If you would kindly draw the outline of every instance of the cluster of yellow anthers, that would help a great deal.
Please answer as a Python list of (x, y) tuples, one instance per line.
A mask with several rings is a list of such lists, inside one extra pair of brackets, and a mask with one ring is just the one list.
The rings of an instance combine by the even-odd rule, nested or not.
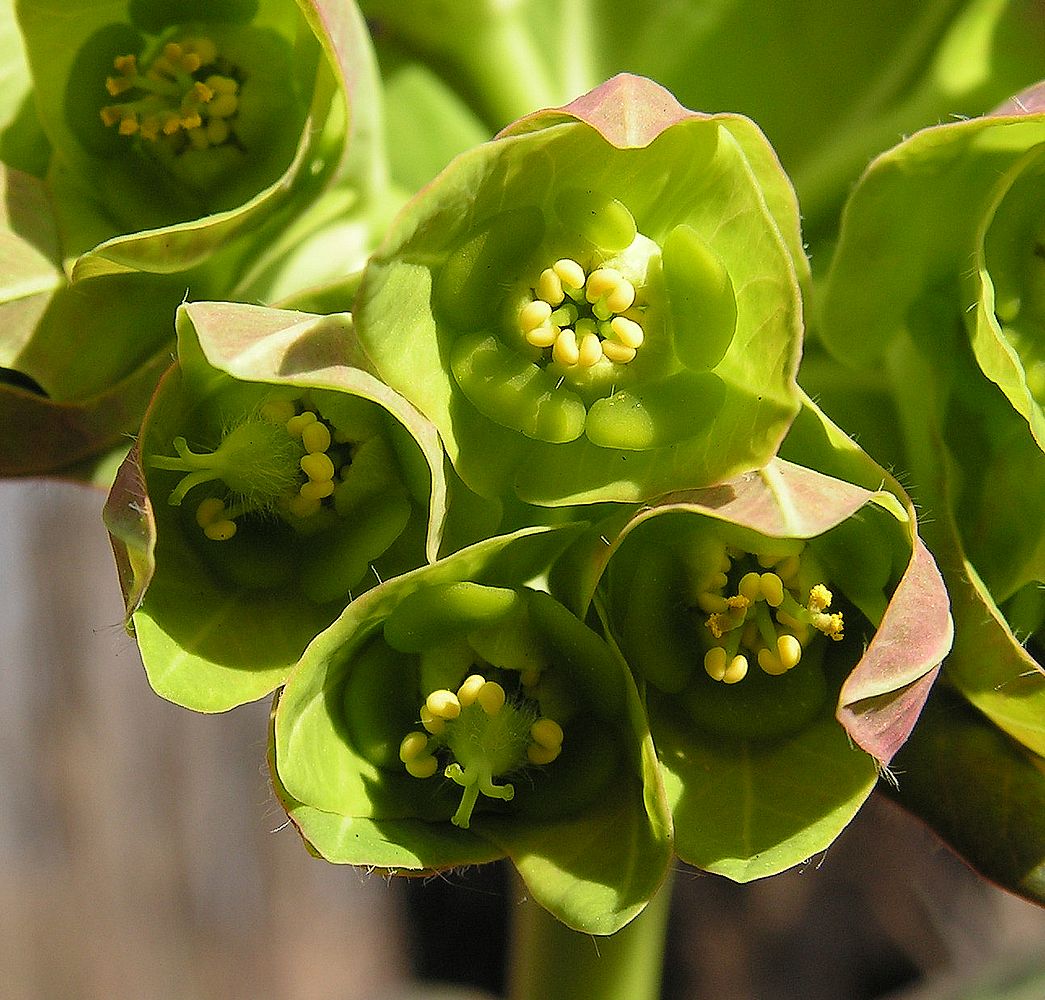
[[(763, 572), (751, 571), (740, 577), (735, 595), (725, 595), (729, 570), (733, 567), (729, 549), (723, 554), (720, 568), (704, 582), (705, 589), (696, 598), (697, 606), (709, 614), (705, 626), (715, 640), (726, 640), (707, 649), (704, 659), (705, 670), (712, 679), (729, 684), (737, 683), (747, 675), (749, 665), (748, 654), (754, 655), (760, 668), (767, 674), (778, 677), (799, 664), (804, 644), (809, 642), (814, 630), (835, 640), (843, 639), (843, 614), (827, 612), (833, 596), (823, 583), (812, 586), (805, 606), (798, 603), (800, 559), (798, 555), (762, 555), (757, 558)], [(744, 554), (733, 551), (734, 558)]]
[(300, 468), (307, 480), (299, 487), (297, 494), (290, 498), (287, 504), (289, 510), (295, 517), (304, 518), (311, 516), (320, 510), (322, 500), (333, 495), (335, 467), (328, 453), (334, 438), (329, 428), (311, 409), (304, 409), (299, 414), (294, 403), (288, 400), (268, 401), (261, 409), (261, 417), (273, 423), (283, 423), (290, 438), (299, 439), (305, 451), (299, 462)]
[(137, 99), (106, 106), (99, 112), (105, 126), (116, 126), (120, 135), (139, 135), (146, 140), (155, 141), (161, 136), (173, 136), (182, 131), (192, 148), (201, 150), (227, 142), (231, 134), (230, 119), (237, 113), (239, 105), (239, 83), (230, 76), (212, 73), (201, 81), (194, 76), (201, 68), (213, 65), (219, 56), (214, 42), (206, 38), (193, 38), (167, 44), (144, 72), (140, 70), (136, 56), (132, 54), (117, 56), (113, 65), (119, 75), (107, 77), (106, 87), (110, 96), (117, 97), (130, 91), (145, 92)]
[(493, 778), (510, 772), (525, 764), (542, 765), (551, 763), (560, 756), (564, 736), (561, 726), (552, 719), (537, 716), (534, 710), (518, 708), (508, 703), (503, 686), (478, 674), (470, 674), (455, 692), (444, 688), (429, 693), (419, 713), (424, 731), (412, 731), (401, 741), (399, 758), (411, 776), (424, 779), (433, 776), (439, 767), (434, 751), (446, 747), (455, 759), (444, 768), (443, 775), (464, 788), (461, 804), (451, 821), (466, 829), (479, 793), (507, 802), (515, 796), (512, 784), (493, 784)]
[(636, 305), (636, 287), (616, 269), (609, 267), (598, 268), (586, 274), (583, 267), (573, 259), (563, 258), (542, 271), (534, 290), (534, 299), (521, 308), (518, 318), (519, 329), (529, 345), (551, 351), (551, 359), (566, 368), (591, 368), (604, 358), (620, 364), (632, 361), (644, 339), (640, 307)]

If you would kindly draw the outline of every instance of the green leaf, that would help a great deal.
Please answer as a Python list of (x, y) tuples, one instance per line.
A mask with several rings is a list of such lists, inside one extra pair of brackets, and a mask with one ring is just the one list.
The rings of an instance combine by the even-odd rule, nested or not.
[(913, 736), (895, 760), (898, 785), (888, 794), (925, 821), (984, 876), (1035, 902), (1045, 903), (1045, 773), (1041, 757), (1029, 752), (944, 688), (933, 693)]

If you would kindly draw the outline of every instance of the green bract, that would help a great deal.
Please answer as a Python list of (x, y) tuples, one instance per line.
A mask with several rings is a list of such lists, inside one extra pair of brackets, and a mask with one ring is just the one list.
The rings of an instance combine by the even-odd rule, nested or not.
[(309, 646), (279, 698), (274, 718), (274, 776), (278, 792), (295, 824), (315, 850), (328, 860), (413, 873), (511, 857), (534, 899), (571, 927), (595, 934), (613, 933), (638, 913), (663, 880), (671, 857), (670, 822), (646, 723), (628, 669), (610, 647), (546, 593), (518, 586), (546, 566), (575, 530), (534, 528), (492, 538), (370, 590)]
[(914, 533), (913, 514), (891, 491), (873, 488), (888, 478), (808, 404), (787, 443), (789, 450), (865, 484), (860, 486), (777, 458), (759, 470), (707, 489), (669, 495), (640, 510), (610, 518), (563, 558), (555, 586), (580, 608), (592, 599), (642, 687), (674, 817), (677, 854), (698, 867), (744, 881), (777, 873), (826, 848), (851, 819), (912, 727), (951, 639), (946, 593), (932, 558)]
[[(874, 372), (869, 384), (875, 398), (853, 396), (853, 377), (836, 368), (811, 369), (809, 384), (856, 429), (890, 420), (896, 431), (879, 433), (873, 440), (880, 456), (910, 474), (916, 498), (935, 511), (926, 531), (943, 565), (955, 603), (958, 633), (947, 675), (993, 720), (1039, 753), (1045, 751), (1045, 675), (1033, 659), (1041, 660), (1045, 573), (1045, 422), (1042, 414), (1045, 314), (1042, 310), (1045, 126), (1040, 85), (988, 117), (922, 131), (874, 162), (852, 195), (825, 294), (820, 338), (840, 363)], [(897, 248), (904, 254), (904, 267), (895, 267)], [(1009, 638), (993, 635), (996, 623)]]
[[(4, 134), (0, 247), (5, 267), (0, 289), (0, 365), (13, 371), (0, 393), (0, 411), (24, 428), (24, 435), (9, 436), (0, 450), (0, 471), (6, 474), (56, 470), (111, 448), (134, 429), (169, 352), (172, 312), (186, 297), (267, 300), (326, 278), (332, 257), (324, 248), (306, 274), (298, 246), (331, 216), (331, 196), (342, 213), (381, 187), (374, 160), (373, 70), (366, 29), (354, 6), (319, 0), (237, 0), (172, 5), (154, 0), (93, 0), (75, 7), (28, 0), (16, 5), (26, 51), (31, 101)], [(367, 237), (342, 246), (337, 273), (358, 268), (369, 247)]]
[(437, 425), (456, 470), (469, 487), (486, 496), (516, 495), (527, 502), (549, 505), (602, 500), (641, 500), (674, 488), (697, 487), (762, 463), (774, 452), (798, 404), (793, 379), (800, 329), (799, 277), (806, 273), (793, 194), (762, 135), (746, 118), (689, 113), (652, 82), (623, 75), (559, 111), (542, 112), (517, 123), (493, 141), (459, 157), (405, 208), (366, 270), (355, 314), (359, 336), (379, 375), (418, 406)]
[(246, 306), (198, 303), (178, 310), (179, 362), (165, 377), (148, 412), (137, 444), (121, 469), (105, 512), (121, 565), (130, 618), (152, 686), (167, 699), (201, 710), (216, 711), (263, 696), (279, 685), (308, 642), (339, 614), (349, 600), (387, 576), (416, 566), (437, 551), (446, 498), (441, 454), (435, 432), (408, 404), (353, 364), (350, 318), (340, 315), (326, 317)]
[(852, 182), (871, 156), (895, 143), (896, 136), (956, 114), (975, 114), (1010, 95), (1038, 73), (1045, 59), (1045, 41), (1035, 0), (971, 0), (913, 5), (902, 0), (843, 5), (827, 0), (807, 0), (799, 11), (788, 5), (745, 0), (712, 6), (667, 0), (647, 0), (639, 10), (631, 0), (568, 5), (540, 0), (461, 0), (449, 6), (437, 0), (360, 0), (373, 24), (381, 56), (394, 47), (425, 55), (496, 129), (532, 109), (560, 104), (623, 69), (655, 79), (690, 107), (730, 108), (753, 118), (770, 138), (799, 193), (807, 239), (834, 234), (836, 214)]

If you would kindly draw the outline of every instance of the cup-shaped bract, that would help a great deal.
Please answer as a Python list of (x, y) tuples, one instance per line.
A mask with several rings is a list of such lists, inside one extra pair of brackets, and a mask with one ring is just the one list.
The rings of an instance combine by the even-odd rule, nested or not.
[[(25, 432), (0, 449), (0, 473), (52, 472), (112, 448), (133, 431), (170, 353), (173, 310), (186, 298), (268, 300), (295, 288), (280, 272), (300, 264), (290, 253), (331, 213), (320, 194), (336, 194), (346, 207), (376, 188), (373, 90), (377, 87), (366, 29), (354, 5), (286, 0), (232, 0), (174, 5), (144, 0), (111, 0), (66, 8), (30, 0), (17, 5), (26, 48), (28, 101), (22, 117), (34, 124), (38, 142), (4, 133), (0, 240), (8, 267), (0, 291), (0, 365), (13, 371), (0, 393), (0, 409)], [(369, 246), (345, 246), (341, 271), (358, 268)], [(305, 285), (327, 276), (331, 254), (327, 253)]]
[(857, 472), (862, 486), (777, 458), (763, 468), (709, 488), (674, 494), (604, 522), (564, 557), (553, 588), (580, 608), (593, 598), (644, 692), (652, 732), (674, 818), (676, 851), (683, 860), (742, 882), (777, 873), (826, 848), (853, 817), (910, 731), (951, 641), (946, 592), (932, 558), (914, 533), (913, 513), (892, 490), (876, 489), (884, 475), (841, 434), (825, 433), (811, 406), (798, 419), (809, 425), (800, 452), (825, 454), (836, 471)]
[(801, 306), (798, 276), (806, 273), (793, 194), (762, 134), (746, 118), (688, 112), (651, 81), (621, 75), (563, 109), (533, 114), (454, 162), (403, 210), (365, 272), (355, 314), (360, 339), (378, 374), (437, 424), (457, 473), (475, 492), (547, 505), (601, 501), (638, 501), (673, 489), (701, 486), (761, 464), (774, 453), (798, 405), (793, 377), (800, 337)]
[(814, 368), (806, 385), (857, 431), (890, 421), (891, 432), (874, 436), (876, 456), (905, 471), (916, 499), (934, 511), (924, 530), (944, 571), (954, 599), (957, 635), (946, 673), (971, 701), (1011, 735), (1039, 754), (1045, 752), (1040, 722), (1045, 710), (1045, 590), (1045, 311), (1042, 298), (1045, 219), (1045, 86), (1037, 85), (986, 117), (928, 129), (911, 137), (873, 163), (852, 194), (825, 290), (820, 338), (839, 366)]
[(105, 512), (123, 578), (129, 618), (153, 689), (170, 700), (202, 711), (217, 711), (264, 696), (281, 683), (310, 640), (334, 620), (350, 600), (385, 577), (411, 569), (435, 556), (446, 502), (443, 460), (435, 430), (407, 403), (353, 363), (351, 321), (347, 315), (319, 316), (250, 306), (202, 303), (182, 307), (178, 314), (179, 362), (163, 377), (134, 448), (119, 472)]
[(368, 591), (310, 645), (281, 693), (274, 713), (273, 774), (276, 790), (292, 820), (315, 851), (328, 860), (412, 874), (510, 857), (534, 899), (567, 925), (588, 933), (611, 934), (637, 914), (661, 884), (671, 859), (670, 820), (649, 733), (633, 681), (619, 655), (549, 594), (518, 585), (541, 571), (576, 532), (576, 527), (527, 529), (491, 538)]

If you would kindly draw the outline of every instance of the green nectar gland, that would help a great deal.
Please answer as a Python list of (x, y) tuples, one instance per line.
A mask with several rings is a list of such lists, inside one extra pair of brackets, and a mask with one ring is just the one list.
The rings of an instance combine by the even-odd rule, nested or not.
[(802, 580), (805, 576), (801, 552), (755, 555), (721, 544), (717, 552), (703, 551), (703, 562), (692, 581), (693, 598), (698, 610), (706, 617), (699, 629), (705, 650), (704, 669), (711, 679), (728, 684), (738, 683), (747, 675), (751, 658), (768, 676), (780, 676), (799, 664), (804, 647), (819, 634), (839, 642), (843, 637), (843, 618), (840, 612), (829, 612), (833, 595), (823, 583), (816, 583), (804, 594)]
[(116, 56), (114, 62), (115, 74), (107, 78), (105, 85), (110, 97), (123, 99), (102, 108), (100, 113), (104, 125), (116, 128), (120, 135), (139, 138), (147, 143), (166, 143), (173, 154), (225, 145), (238, 145), (235, 129), (239, 103), (239, 71), (221, 56), (215, 43), (207, 37), (185, 37), (167, 42), (142, 66), (134, 54)]
[(510, 700), (502, 684), (475, 673), (466, 677), (457, 690), (439, 689), (428, 693), (420, 710), (421, 730), (408, 733), (400, 745), (399, 757), (409, 775), (420, 779), (431, 778), (441, 769), (444, 776), (463, 788), (461, 801), (451, 820), (456, 827), (467, 829), (480, 795), (508, 802), (514, 797), (514, 785), (494, 781), (529, 765), (540, 766), (552, 763), (561, 753), (564, 736), (561, 726), (552, 719), (541, 716), (538, 704), (523, 693)]
[(183, 437), (174, 438), (173, 445), (178, 457), (152, 456), (146, 463), (152, 468), (186, 473), (169, 496), (169, 504), (178, 506), (192, 489), (205, 483), (221, 481), (227, 489), (226, 497), (209, 496), (197, 505), (196, 520), (205, 537), (216, 542), (231, 539), (237, 530), (236, 519), (246, 514), (280, 515), (293, 522), (314, 518), (334, 494), (337, 470), (350, 460), (347, 446), (313, 410), (285, 399), (265, 402), (256, 415), (227, 432), (214, 452), (193, 452)]
[(573, 258), (562, 258), (543, 270), (532, 288), (533, 299), (521, 307), (517, 319), (518, 329), (529, 346), (540, 349), (544, 362), (551, 363), (567, 378), (591, 371), (597, 366), (625, 365), (634, 360), (645, 338), (642, 322), (645, 305), (636, 286), (615, 267), (598, 267), (588, 271)]

